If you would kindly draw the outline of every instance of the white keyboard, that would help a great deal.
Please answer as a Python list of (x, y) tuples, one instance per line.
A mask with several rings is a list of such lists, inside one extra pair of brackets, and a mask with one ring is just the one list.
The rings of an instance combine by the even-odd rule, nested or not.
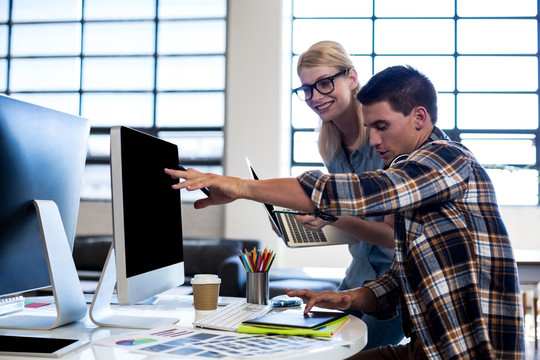
[(256, 318), (264, 315), (273, 309), (271, 305), (262, 305), (239, 302), (234, 302), (222, 308), (219, 308), (207, 316), (200, 320), (193, 322), (193, 325), (197, 327), (229, 331), (237, 331), (242, 322), (248, 320)]
[(25, 305), (25, 301), (23, 296), (17, 296), (13, 297), (5, 298), (0, 298), (0, 316), (16, 312), (21, 311), (23, 310)]

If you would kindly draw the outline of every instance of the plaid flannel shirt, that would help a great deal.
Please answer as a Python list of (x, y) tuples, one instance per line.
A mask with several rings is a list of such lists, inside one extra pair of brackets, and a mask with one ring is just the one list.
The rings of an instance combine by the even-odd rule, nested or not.
[(365, 285), (374, 292), (378, 300), (378, 309), (374, 315), (380, 318), (389, 318), (395, 314), (395, 307), (403, 297), (406, 305), (403, 316), (404, 330), (411, 329), (422, 342), (428, 359), (524, 359), (523, 317), (517, 269), (508, 235), (500, 214), (491, 180), (469, 150), (459, 143), (441, 140), (427, 143), (411, 154), (407, 160), (390, 169), (366, 172), (361, 174), (323, 174), (319, 171), (309, 171), (298, 177), (300, 184), (322, 212), (337, 215), (371, 216), (385, 214), (395, 214), (396, 253), (391, 268), (383, 277)]

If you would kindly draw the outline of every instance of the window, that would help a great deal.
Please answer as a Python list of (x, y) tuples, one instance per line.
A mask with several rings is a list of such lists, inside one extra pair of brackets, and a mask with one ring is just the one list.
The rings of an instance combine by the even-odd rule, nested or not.
[[(82, 197), (92, 199), (110, 199), (109, 150), (109, 132), (112, 125), (125, 125), (165, 139), (179, 146), (180, 160), (184, 165), (196, 167), (202, 171), (222, 173), (223, 137), (225, 102), (226, 0), (47, 0), (0, 0), (0, 91), (13, 97), (90, 119), (92, 125)], [(183, 198), (198, 196), (193, 192)]]
[[(444, 0), (440, 1), (418, 0), (404, 2), (399, 0), (378, 0), (370, 1), (336, 0), (330, 3), (323, 0), (293, 0), (292, 89), (301, 85), (296, 75), (297, 56), (318, 40), (329, 39), (338, 41), (350, 52), (362, 83), (366, 82), (372, 75), (391, 65), (410, 64), (430, 77), (438, 91), (439, 109), (438, 125), (453, 139), (465, 143), (486, 167), (496, 187), (499, 203), (506, 205), (538, 205), (539, 112), (538, 83), (538, 35), (537, 2), (530, 0), (511, 2), (500, 0)], [(291, 161), (293, 174), (322, 165), (316, 146), (318, 119), (306, 105), (292, 95), (292, 134), (293, 149)]]

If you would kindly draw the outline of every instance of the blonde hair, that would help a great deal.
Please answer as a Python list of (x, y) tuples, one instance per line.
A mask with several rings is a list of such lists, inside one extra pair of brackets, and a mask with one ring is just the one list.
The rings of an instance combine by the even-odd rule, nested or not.
[[(297, 68), (298, 75), (303, 67), (317, 67), (322, 66), (335, 67), (341, 70), (355, 68), (348, 54), (341, 44), (333, 41), (321, 41), (313, 45), (299, 57)], [(320, 154), (326, 164), (337, 155), (342, 145), (341, 133), (333, 122), (322, 122), (318, 139), (318, 145)], [(355, 96), (360, 89), (360, 83), (358, 82), (356, 88), (351, 91), (351, 100), (355, 106), (359, 129), (359, 134), (353, 146), (353, 150), (360, 148), (367, 142), (368, 132), (364, 125), (361, 108), (361, 104), (356, 100)]]

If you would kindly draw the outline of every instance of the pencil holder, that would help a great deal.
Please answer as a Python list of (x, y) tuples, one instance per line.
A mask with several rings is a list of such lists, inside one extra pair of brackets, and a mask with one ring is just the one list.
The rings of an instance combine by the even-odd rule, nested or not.
[(254, 304), (267, 305), (269, 301), (269, 272), (247, 272), (246, 291), (246, 302)]

